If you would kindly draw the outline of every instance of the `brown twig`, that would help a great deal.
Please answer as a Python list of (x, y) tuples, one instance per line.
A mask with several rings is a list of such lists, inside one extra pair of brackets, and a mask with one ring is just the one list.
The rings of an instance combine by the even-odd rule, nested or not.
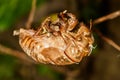
[[(117, 11), (110, 14), (99, 18), (93, 21), (93, 25), (103, 22), (107, 20), (113, 19), (119, 16), (120, 16), (120, 10)], [(95, 30), (99, 36), (109, 44), (113, 46), (115, 48), (120, 51), (120, 46), (118, 45), (113, 41), (109, 38), (108, 38), (103, 35), (102, 34), (101, 32), (96, 29)]]
[(26, 28), (29, 29), (31, 28), (31, 25), (33, 21), (35, 12), (36, 6), (36, 0), (33, 0), (32, 3), (32, 8), (30, 12), (28, 20), (26, 24)]
[(95, 28), (96, 33), (105, 41), (109, 44), (113, 46), (115, 48), (120, 51), (120, 46), (118, 45), (113, 41), (109, 38), (105, 37), (101, 32), (96, 29)]
[[(31, 64), (31, 63), (35, 64), (39, 64), (35, 62), (31, 59), (28, 59), (30, 58), (26, 56), (24, 52), (21, 52), (17, 50), (12, 49), (4, 46), (0, 44), (0, 54), (3, 54), (1, 53), (13, 56), (26, 62)], [(64, 74), (65, 76), (68, 71), (68, 69), (64, 67), (60, 67), (51, 65), (47, 65), (54, 70), (63, 74)]]
[(119, 16), (120, 16), (120, 10), (117, 11), (110, 14), (99, 18), (93, 21), (93, 24), (97, 24), (103, 22), (107, 20), (113, 19)]
[[(3, 54), (1, 53), (13, 56), (19, 59), (23, 60), (28, 63), (29, 62), (30, 63), (37, 64), (39, 64), (35, 62), (31, 59), (28, 59), (30, 58), (26, 56), (24, 52), (20, 52), (20, 51), (9, 48), (4, 46), (0, 44), (0, 54)], [(55, 66), (51, 65), (47, 65), (54, 70), (63, 74), (66, 75), (66, 72), (67, 74), (69, 70), (65, 67)]]
[(11, 49), (4, 46), (0, 44), (0, 52), (5, 53), (9, 55), (15, 56), (16, 57), (22, 60), (24, 60), (28, 62), (34, 62), (28, 58), (24, 53), (17, 50)]

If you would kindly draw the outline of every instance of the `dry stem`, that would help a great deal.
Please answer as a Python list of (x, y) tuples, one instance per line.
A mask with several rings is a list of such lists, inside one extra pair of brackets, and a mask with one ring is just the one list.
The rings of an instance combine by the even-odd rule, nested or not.
[[(110, 14), (99, 18), (93, 21), (93, 23), (94, 25), (105, 21), (108, 20), (113, 19), (119, 16), (120, 16), (120, 10), (117, 11)], [(115, 48), (120, 51), (120, 46), (118, 45), (113, 41), (109, 38), (108, 38), (103, 35), (102, 34), (101, 32), (96, 29), (95, 30), (99, 36), (109, 44), (113, 46)]]
[(26, 53), (20, 52), (21, 51), (11, 49), (4, 46), (0, 44), (0, 53), (3, 52), (1, 53), (6, 53), (6, 54), (14, 56), (22, 60), (24, 60), (28, 62), (34, 62), (28, 58), (25, 54)]
[(115, 48), (120, 51), (120, 46), (118, 45), (113, 41), (109, 38), (108, 38), (103, 35), (102, 34), (101, 32), (96, 29), (95, 30), (96, 32), (102, 39)]
[(36, 6), (36, 0), (33, 0), (32, 3), (32, 8), (30, 12), (28, 20), (26, 24), (26, 28), (29, 29), (31, 28), (31, 25), (33, 21), (35, 12)]
[(120, 16), (120, 10), (117, 11), (110, 14), (99, 18), (93, 21), (93, 24), (97, 24), (103, 22), (107, 20), (113, 19), (119, 16)]

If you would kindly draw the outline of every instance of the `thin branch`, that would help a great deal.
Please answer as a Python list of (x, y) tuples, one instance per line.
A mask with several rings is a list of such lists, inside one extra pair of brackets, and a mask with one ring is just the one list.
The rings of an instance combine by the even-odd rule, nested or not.
[[(20, 51), (9, 48), (4, 46), (0, 44), (0, 54), (3, 54), (1, 53), (13, 56), (26, 62), (26, 63), (30, 63), (31, 65), (31, 63), (35, 64), (39, 64), (37, 63), (31, 59), (30, 60), (28, 56), (27, 58), (27, 54), (26, 56), (24, 52), (20, 52)], [(48, 63), (48, 66), (54, 70), (63, 74), (66, 75), (66, 74), (69, 70), (67, 68), (63, 67), (56, 66), (50, 65)]]
[[(107, 15), (94, 20), (93, 23), (93, 25), (103, 22), (107, 20), (113, 19), (119, 16), (120, 16), (120, 10), (117, 11)], [(96, 29), (95, 30), (100, 37), (109, 44), (113, 46), (115, 48), (120, 51), (120, 46), (118, 45), (113, 41), (109, 38), (108, 38), (103, 35), (102, 34), (101, 32)]]
[(95, 28), (96, 33), (105, 41), (109, 44), (113, 46), (115, 48), (120, 51), (120, 46), (118, 45), (113, 41), (109, 38), (108, 38), (103, 35), (102, 34), (101, 32), (96, 29)]
[(26, 28), (29, 29), (31, 28), (31, 25), (33, 21), (35, 12), (36, 6), (36, 0), (33, 0), (32, 3), (32, 8), (30, 12), (28, 20), (26, 24)]
[(119, 16), (120, 16), (120, 10), (117, 11), (110, 14), (99, 18), (93, 21), (93, 24), (97, 24), (103, 22), (107, 20), (113, 19)]
[[(9, 48), (4, 46), (0, 44), (0, 54), (3, 54), (1, 53), (13, 56), (19, 59), (23, 60), (27, 63), (30, 62), (28, 63), (38, 64), (40, 63), (37, 63), (31, 59), (28, 59), (30, 58), (26, 56), (24, 52), (20, 52), (20, 51)], [(48, 66), (54, 70), (63, 74), (66, 75), (67, 72), (69, 71), (68, 68), (64, 67), (57, 66), (49, 65), (48, 63)]]
[(25, 53), (15, 50), (8, 48), (0, 44), (0, 54), (2, 52), (3, 53), (14, 56), (22, 60), (24, 60), (28, 62), (34, 62), (28, 58), (25, 54)]

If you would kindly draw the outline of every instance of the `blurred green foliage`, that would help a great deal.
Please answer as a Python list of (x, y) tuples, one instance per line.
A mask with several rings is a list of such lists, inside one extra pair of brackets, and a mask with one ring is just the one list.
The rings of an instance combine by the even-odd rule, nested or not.
[(47, 77), (53, 80), (62, 80), (61, 74), (56, 72), (49, 67), (45, 65), (39, 65), (37, 66), (37, 70), (39, 74), (39, 75)]
[(6, 80), (12, 78), (14, 75), (15, 63), (15, 59), (13, 57), (6, 55), (0, 55), (0, 80)]
[[(19, 19), (20, 19), (20, 17), (29, 11), (30, 11), (31, 7), (32, 0), (0, 0), (0, 31), (1, 31), (5, 30), (9, 28)], [(39, 5), (45, 1), (46, 0), (38, 0), (37, 3), (37, 5)]]

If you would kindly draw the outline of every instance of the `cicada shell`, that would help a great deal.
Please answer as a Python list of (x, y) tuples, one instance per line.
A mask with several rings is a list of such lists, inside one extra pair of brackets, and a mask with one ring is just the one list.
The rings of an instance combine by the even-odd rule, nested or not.
[[(46, 18), (42, 23), (38, 30), (26, 29), (20, 29), (19, 31), (15, 31), (14, 35), (19, 35), (19, 43), (22, 48), (27, 55), (33, 58), (36, 62), (48, 64), (61, 65), (67, 65), (71, 64), (78, 63), (82, 60), (84, 56), (86, 56), (90, 55), (91, 52), (93, 47), (92, 47), (94, 40), (93, 36), (90, 29), (83, 23), (79, 23), (75, 16), (71, 13), (66, 13), (68, 12), (64, 11), (57, 14), (55, 19), (51, 19), (53, 18), (51, 16)], [(77, 30), (73, 31), (74, 27), (75, 28), (78, 27)]]

